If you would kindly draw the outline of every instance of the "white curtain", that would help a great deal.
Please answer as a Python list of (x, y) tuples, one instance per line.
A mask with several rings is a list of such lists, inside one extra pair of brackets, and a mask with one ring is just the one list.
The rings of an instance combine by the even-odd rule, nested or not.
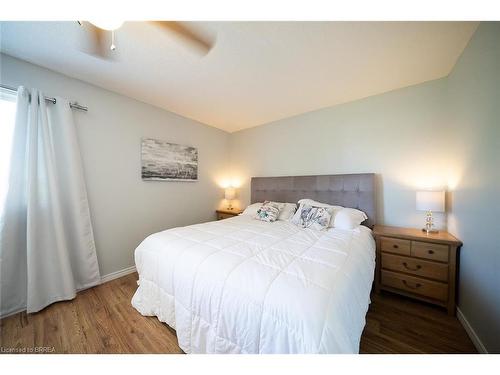
[(18, 93), (15, 125), (10, 166), (9, 186), (3, 213), (0, 222), (0, 307), (2, 316), (24, 309), (28, 312), (35, 312), (54, 302), (74, 298), (77, 290), (101, 283), (79, 147), (71, 110), (67, 100), (58, 97), (56, 104), (46, 103), (42, 92), (19, 87)]

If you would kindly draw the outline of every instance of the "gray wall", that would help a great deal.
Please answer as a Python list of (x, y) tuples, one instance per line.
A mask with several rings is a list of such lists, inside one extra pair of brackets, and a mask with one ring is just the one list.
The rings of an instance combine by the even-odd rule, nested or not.
[(449, 229), (459, 237), (464, 243), (461, 255), (459, 306), (469, 322), (490, 352), (500, 353), (500, 243), (497, 237), (500, 232), (500, 36), (500, 22), (481, 24), (449, 77), (450, 122), (455, 132), (460, 135), (455, 146), (463, 161), (461, 178), (453, 192), (452, 209), (449, 215)]
[[(415, 190), (419, 188), (447, 186), (454, 177), (454, 170), (449, 166), (455, 152), (448, 136), (450, 131), (446, 116), (446, 80), (442, 79), (423, 84), (316, 111), (233, 133), (230, 142), (231, 172), (241, 184), (240, 196), (243, 207), (249, 202), (249, 178), (253, 176), (297, 175), (374, 172), (378, 174), (379, 193), (378, 202), (378, 221), (391, 225), (422, 226), (425, 214), (415, 210)], [(443, 215), (438, 215), (438, 223), (443, 226)]]
[[(134, 265), (133, 254), (135, 247), (149, 234), (172, 227), (186, 225), (214, 219), (216, 210), (224, 194), (218, 184), (227, 171), (228, 153), (228, 133), (129, 98), (5, 55), (0, 55), (0, 81), (11, 86), (23, 85), (40, 89), (50, 96), (59, 96), (78, 101), (90, 108), (87, 113), (74, 111), (82, 155), (101, 274), (105, 275)], [(168, 182), (142, 181), (140, 174), (140, 137), (151, 137), (198, 147), (199, 155), (199, 182)]]
[(233, 133), (230, 140), (230, 168), (235, 179), (240, 185), (240, 205), (245, 206), (249, 201), (249, 177), (262, 176), (374, 172), (379, 175), (378, 222), (390, 225), (420, 227), (423, 221), (423, 213), (415, 212), (415, 190), (424, 187), (445, 187), (449, 192), (447, 199), (448, 214), (439, 216), (441, 227), (446, 227), (464, 242), (460, 260), (459, 301), (460, 309), (488, 351), (500, 353), (500, 245), (496, 237), (500, 230), (500, 88), (500, 23), (481, 23), (449, 77), (353, 102), (316, 111)]

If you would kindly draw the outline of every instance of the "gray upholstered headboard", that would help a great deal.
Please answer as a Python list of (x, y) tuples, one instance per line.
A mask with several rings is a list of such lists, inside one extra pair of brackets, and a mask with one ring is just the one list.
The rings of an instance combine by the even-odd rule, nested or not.
[(262, 202), (266, 200), (282, 202), (296, 202), (303, 198), (310, 198), (325, 203), (360, 209), (365, 212), (369, 219), (362, 224), (371, 227), (375, 224), (376, 217), (375, 196), (375, 174), (372, 173), (362, 174), (324, 175), (302, 176), (274, 177), (253, 177), (251, 180), (251, 203)]

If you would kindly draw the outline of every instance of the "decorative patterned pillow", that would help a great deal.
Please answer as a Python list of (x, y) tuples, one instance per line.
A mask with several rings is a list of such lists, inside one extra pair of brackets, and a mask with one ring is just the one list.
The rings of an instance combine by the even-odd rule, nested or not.
[(298, 201), (299, 205), (301, 204), (305, 204), (314, 207), (321, 207), (329, 209), (331, 209), (331, 211), (329, 211), (331, 215), (330, 223), (329, 223), (328, 227), (332, 227), (334, 226), (334, 222), (336, 215), (340, 210), (344, 209), (344, 207), (335, 205), (332, 205), (316, 201), (312, 199), (306, 199), (301, 199)]
[(322, 230), (326, 229), (329, 225), (332, 213), (332, 209), (327, 207), (315, 207), (305, 204), (301, 204), (299, 208), (295, 214), (291, 219), (292, 223), (303, 228), (308, 228), (316, 230)]
[(276, 221), (279, 216), (280, 212), (280, 204), (279, 204), (275, 202), (265, 201), (263, 205), (259, 208), (255, 217), (255, 218), (259, 220), (268, 222), (272, 222)]

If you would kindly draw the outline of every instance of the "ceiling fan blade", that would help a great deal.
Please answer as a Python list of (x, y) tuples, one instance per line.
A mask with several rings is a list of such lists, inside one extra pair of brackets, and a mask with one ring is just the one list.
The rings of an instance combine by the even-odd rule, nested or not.
[(89, 22), (83, 21), (78, 21), (79, 24), (83, 29), (85, 33), (85, 41), (84, 46), (82, 49), (85, 53), (93, 55), (102, 59), (111, 59), (110, 42), (110, 36), (111, 32), (101, 29), (95, 26)]
[(188, 42), (197, 49), (204, 54), (208, 53), (214, 45), (215, 39), (210, 35), (206, 34), (202, 35), (186, 25), (179, 22), (173, 21), (150, 21), (151, 23), (160, 28), (169, 32), (172, 32), (183, 39)]

